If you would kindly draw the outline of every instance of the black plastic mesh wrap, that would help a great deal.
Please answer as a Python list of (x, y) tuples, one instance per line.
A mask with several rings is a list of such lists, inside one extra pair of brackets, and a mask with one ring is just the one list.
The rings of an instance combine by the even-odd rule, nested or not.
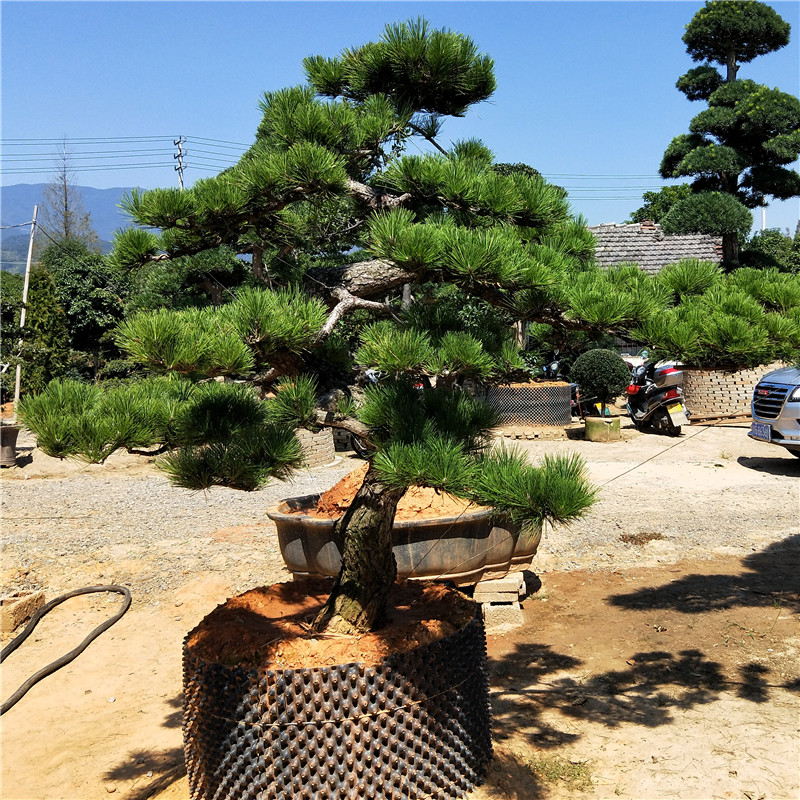
[(502, 424), (512, 424), (552, 426), (567, 426), (571, 421), (570, 405), (571, 391), (569, 384), (559, 384), (501, 385), (489, 387), (486, 394), (486, 402), (500, 414)]
[(408, 652), (393, 654), (376, 666), (357, 664), (301, 669), (247, 670), (204, 661), (191, 653), (184, 642), (184, 748), (192, 800), (332, 800), (356, 798), (437, 798), (441, 800), (464, 797), (482, 779), (491, 756), (491, 716), (483, 623), (479, 616), (450, 637)]

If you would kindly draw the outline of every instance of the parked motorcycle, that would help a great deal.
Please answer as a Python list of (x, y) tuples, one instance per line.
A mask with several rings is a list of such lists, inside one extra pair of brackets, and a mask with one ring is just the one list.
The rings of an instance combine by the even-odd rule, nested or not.
[(655, 362), (647, 361), (632, 369), (631, 380), (626, 392), (627, 398), (627, 410), (634, 425), (639, 431), (651, 430), (673, 436), (679, 435), (681, 426), (689, 424), (688, 412), (683, 399), (683, 373), (670, 364), (659, 365)]

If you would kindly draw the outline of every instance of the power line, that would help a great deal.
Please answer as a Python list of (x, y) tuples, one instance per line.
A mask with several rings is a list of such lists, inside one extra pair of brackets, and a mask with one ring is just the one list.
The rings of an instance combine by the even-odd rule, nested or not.
[[(162, 164), (147, 163), (137, 164), (130, 164), (87, 166), (71, 168), (71, 171), (76, 172), (106, 171), (110, 172), (127, 169), (148, 169), (153, 168), (166, 169), (170, 164), (166, 161)], [(0, 168), (0, 174), (8, 175), (13, 174), (52, 174), (54, 169), (45, 167), (36, 167), (25, 169), (20, 168), (4, 169)]]
[(40, 139), (32, 138), (6, 139), (0, 140), (3, 144), (26, 144), (34, 146), (49, 146), (53, 143), (62, 144), (68, 144), (76, 142), (96, 143), (128, 142), (162, 140), (172, 140), (174, 136), (162, 136), (121, 137), (77, 138)]
[(226, 140), (210, 139), (212, 138), (193, 136), (189, 136), (186, 138), (193, 140), (215, 143), (222, 145), (234, 145), (232, 146), (248, 149), (253, 145), (235, 142), (231, 142)]
[[(78, 148), (103, 146), (107, 149), (77, 150), (69, 168), (77, 173), (128, 170), (162, 169), (168, 166), (167, 155), (180, 159), (179, 166), (174, 166), (181, 178), (184, 170), (211, 172), (235, 165), (242, 154), (253, 145), (210, 137), (188, 135), (180, 138), (188, 144), (195, 143), (191, 148), (191, 158), (187, 149), (175, 157), (169, 145), (175, 145), (175, 137), (155, 136), (93, 137), (26, 139), (1, 139), (3, 146), (14, 146), (14, 151), (3, 158), (2, 175), (51, 174), (52, 168), (36, 164), (54, 158), (42, 153), (27, 155), (19, 150), (23, 147), (35, 148), (50, 147), (54, 145), (72, 145)], [(652, 181), (655, 176), (651, 174), (589, 173), (571, 173), (549, 172), (541, 174), (549, 181), (562, 181), (571, 201), (637, 201), (645, 191), (657, 191), (667, 184), (635, 183), (642, 180)], [(154, 149), (129, 149), (114, 146), (134, 143), (163, 143), (166, 147)], [(149, 159), (165, 158), (163, 162), (140, 159), (142, 155)], [(134, 163), (129, 161), (138, 156), (139, 160)], [(571, 181), (579, 184), (570, 187)]]
[[(79, 158), (90, 156), (96, 159), (112, 158), (153, 154), (164, 155), (172, 152), (166, 149), (150, 149), (146, 150), (115, 150), (93, 151), (83, 151), (70, 154)], [(3, 161), (12, 161), (33, 162), (49, 160), (53, 159), (54, 155), (27, 155), (19, 153), (12, 154), (3, 156)]]

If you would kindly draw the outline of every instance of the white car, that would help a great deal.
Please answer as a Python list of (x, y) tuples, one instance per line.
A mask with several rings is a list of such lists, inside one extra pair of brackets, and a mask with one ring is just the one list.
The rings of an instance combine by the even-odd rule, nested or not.
[(754, 439), (782, 446), (795, 456), (800, 457), (800, 368), (796, 366), (779, 369), (769, 373), (762, 378), (754, 389), (752, 401), (752, 422), (749, 436)]

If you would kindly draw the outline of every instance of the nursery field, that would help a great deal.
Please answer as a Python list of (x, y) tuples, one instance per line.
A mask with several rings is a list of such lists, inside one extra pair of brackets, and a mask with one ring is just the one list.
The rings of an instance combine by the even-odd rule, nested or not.
[[(740, 798), (778, 800), (800, 797), (800, 616), (800, 459), (748, 439), (744, 423), (688, 427), (678, 440), (626, 431), (622, 442), (609, 444), (543, 438), (516, 442), (535, 458), (547, 452), (577, 452), (584, 455), (601, 497), (587, 516), (567, 529), (548, 531), (527, 580), (523, 627), (488, 636), (495, 757), (484, 785), (470, 795), (477, 800), (597, 798)], [(245, 493), (216, 488), (202, 494), (173, 488), (146, 458), (117, 454), (100, 467), (48, 459), (23, 436), (17, 467), (2, 469), (3, 592), (43, 589), (47, 600), (84, 585), (120, 583), (130, 587), (134, 601), (128, 613), (72, 663), (42, 681), (4, 715), (2, 729), (2, 800), (189, 799), (181, 752), (181, 643), (187, 631), (226, 597), (258, 585), (288, 579), (265, 508), (283, 497), (324, 490), (364, 463), (344, 452), (334, 465), (305, 472), (289, 485), (274, 482), (261, 492)], [(59, 606), (3, 665), (3, 699), (30, 675), (74, 646), (118, 606), (118, 596), (92, 595)]]

